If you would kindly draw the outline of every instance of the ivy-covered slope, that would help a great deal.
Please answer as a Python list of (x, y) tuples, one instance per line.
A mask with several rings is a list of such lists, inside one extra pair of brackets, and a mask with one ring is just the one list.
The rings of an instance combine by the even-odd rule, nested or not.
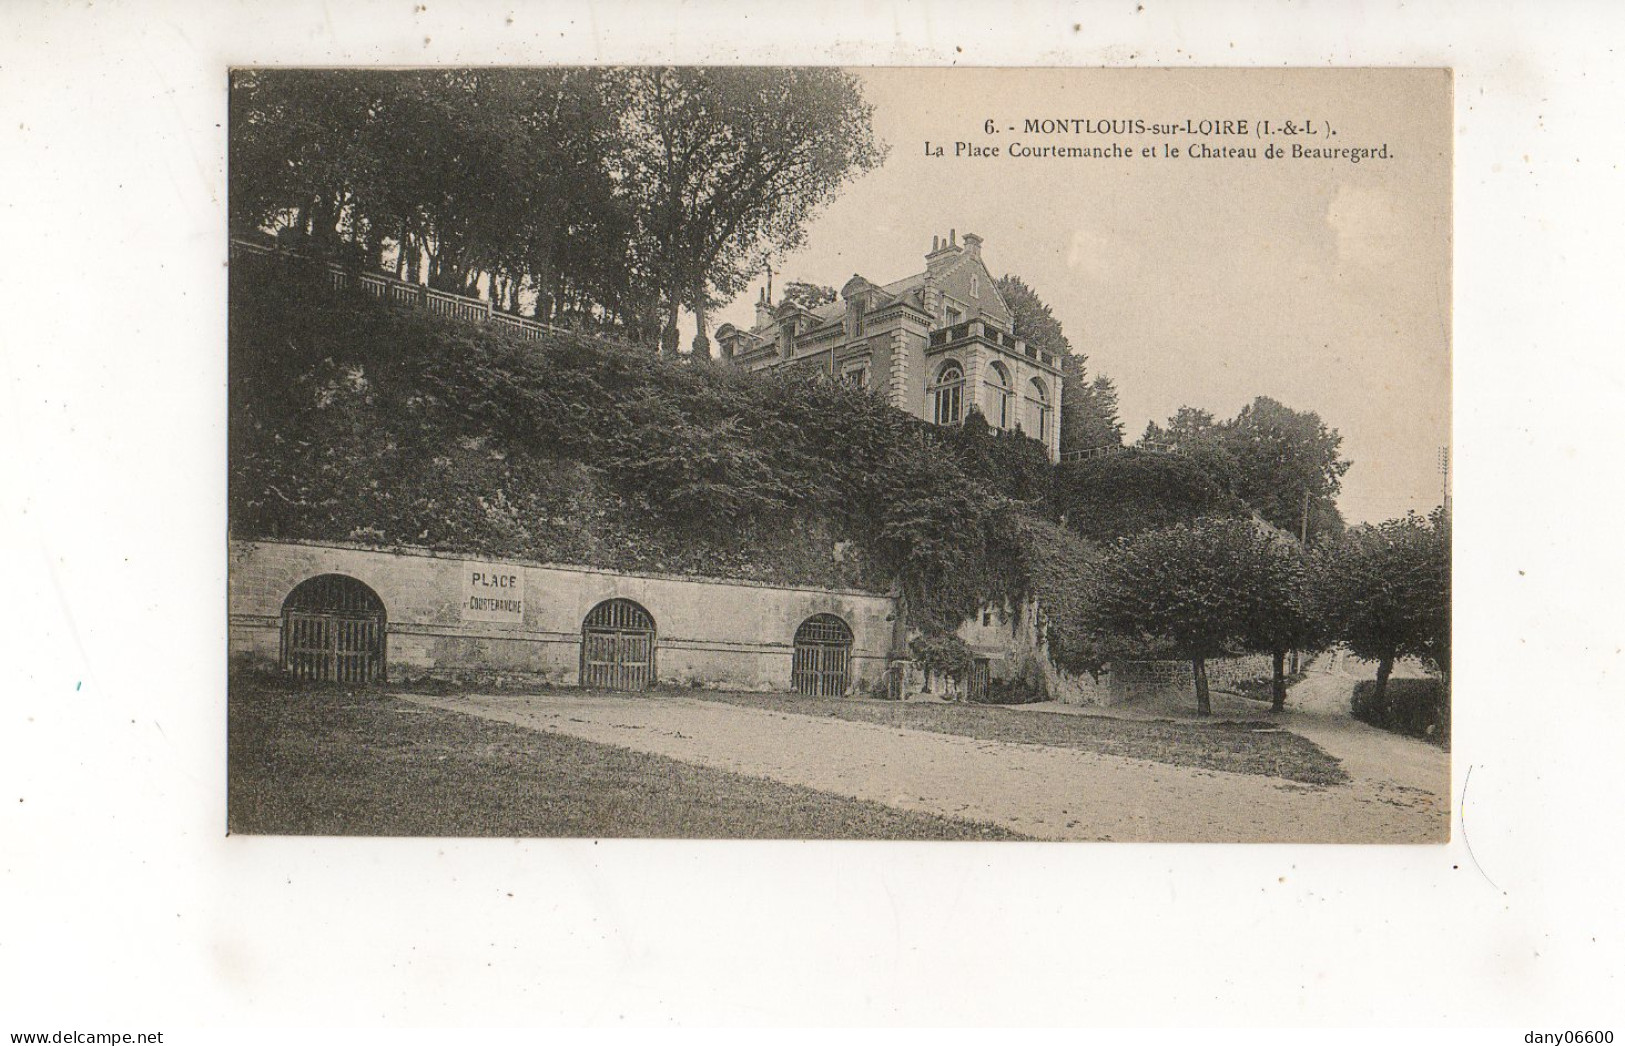
[(280, 266), (233, 266), (230, 306), (230, 526), (235, 537), (357, 541), (624, 569), (903, 591), (919, 623), (949, 625), (983, 600), (1028, 591), (1032, 564), (1020, 535), (1048, 509), (1052, 470), (1036, 441), (989, 432), (978, 418), (957, 431), (938, 430), (887, 406), (863, 390), (806, 376), (748, 373), (709, 362), (665, 359), (641, 350), (563, 335), (530, 342), (496, 327), (445, 320), (326, 288), (322, 274)]

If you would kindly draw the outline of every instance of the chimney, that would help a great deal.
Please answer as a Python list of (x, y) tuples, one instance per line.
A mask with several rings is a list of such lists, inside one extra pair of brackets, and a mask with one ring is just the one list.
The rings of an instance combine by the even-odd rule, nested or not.
[(755, 321), (753, 330), (760, 330), (771, 326), (774, 321), (774, 311), (768, 299), (765, 287), (761, 292), (755, 306)]
[(968, 231), (963, 241), (966, 252), (973, 258), (980, 259), (981, 255), (981, 248), (983, 241), (979, 235), (969, 232)]
[(956, 242), (956, 230), (950, 229), (949, 246), (954, 246)]

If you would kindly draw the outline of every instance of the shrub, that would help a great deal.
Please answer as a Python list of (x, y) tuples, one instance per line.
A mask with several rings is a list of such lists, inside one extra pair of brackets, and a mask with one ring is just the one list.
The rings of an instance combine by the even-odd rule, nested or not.
[(1146, 531), (1213, 517), (1245, 518), (1246, 508), (1198, 458), (1188, 454), (1157, 454), (1129, 451), (1060, 466), (1055, 479), (1055, 501), (1072, 528), (1090, 540), (1106, 543)]
[(1380, 698), (1375, 680), (1366, 680), (1356, 684), (1350, 708), (1355, 718), (1382, 729), (1421, 739), (1448, 748), (1450, 736), (1450, 702), (1448, 688), (1437, 678), (1390, 679)]
[(367, 541), (623, 569), (902, 591), (921, 628), (945, 632), (983, 604), (1019, 595), (1027, 577), (1011, 546), (1012, 520), (1043, 510), (1050, 468), (1042, 447), (1030, 439), (940, 429), (896, 410), (869, 392), (807, 372), (755, 374), (703, 360), (663, 358), (645, 350), (559, 333), (528, 341), (506, 330), (387, 306), (359, 291), (335, 292), (298, 267), (232, 266), (229, 317), (229, 522), (235, 537)]
[(972, 663), (971, 651), (963, 639), (953, 633), (922, 634), (910, 640), (910, 650), (914, 659), (922, 668), (935, 673), (961, 679)]
[(1029, 660), (1023, 666), (1022, 673), (1011, 678), (989, 680), (986, 695), (977, 703), (995, 705), (1017, 705), (1034, 703), (1047, 700), (1049, 696), (1044, 678), (1036, 660)]

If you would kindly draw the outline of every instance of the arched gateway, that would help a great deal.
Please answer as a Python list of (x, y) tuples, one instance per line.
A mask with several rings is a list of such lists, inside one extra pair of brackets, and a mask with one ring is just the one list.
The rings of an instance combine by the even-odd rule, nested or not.
[(819, 614), (807, 619), (795, 633), (792, 675), (793, 686), (802, 695), (817, 697), (840, 697), (846, 694), (850, 686), (851, 653), (853, 634), (843, 619), (831, 614)]
[(336, 574), (324, 574), (305, 580), (292, 591), (282, 605), (280, 655), (281, 668), (296, 679), (350, 683), (369, 682), (385, 678), (385, 611), (382, 601), (370, 587), (352, 577)]
[(580, 686), (616, 690), (638, 690), (650, 688), (655, 682), (656, 629), (652, 616), (640, 605), (628, 599), (611, 599), (596, 605), (583, 621), (580, 678)]

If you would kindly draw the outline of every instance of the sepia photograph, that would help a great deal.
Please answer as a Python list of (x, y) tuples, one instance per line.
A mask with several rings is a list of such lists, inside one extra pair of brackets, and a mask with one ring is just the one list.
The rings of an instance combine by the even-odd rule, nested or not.
[(232, 69), (228, 89), (229, 828), (232, 834), (1178, 842), (1444, 843), (1450, 839), (1452, 73), (1447, 69), (965, 69), (708, 66)]
[(1, 543), (8, 552), (0, 681), (0, 1042), (202, 1045), (679, 1037), (761, 1042), (763, 1028), (878, 1029), (906, 1043), (1008, 1027), (1014, 1039), (1239, 1042), (1609, 1043), (1619, 1033), (1621, 684), (1618, 420), (1625, 370), (1621, 259), (1625, 16), (1589, 3), (1442, 4), (1057, 0), (833, 0), (817, 7), (725, 0), (18, 3), (0, 6)]

